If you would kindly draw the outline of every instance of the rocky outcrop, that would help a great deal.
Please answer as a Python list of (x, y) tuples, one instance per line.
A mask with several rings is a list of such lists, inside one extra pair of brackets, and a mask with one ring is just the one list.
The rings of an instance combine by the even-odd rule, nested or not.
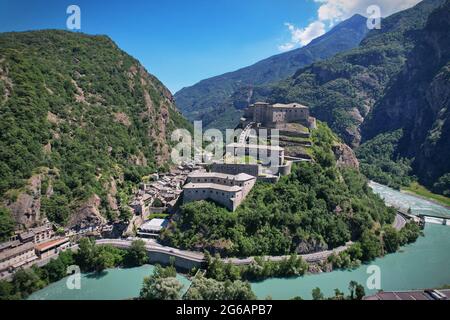
[(359, 162), (355, 154), (351, 148), (347, 145), (343, 143), (341, 143), (334, 146), (333, 147), (333, 151), (335, 155), (336, 159), (336, 163), (338, 167), (348, 167), (356, 169), (359, 169)]
[(107, 199), (108, 207), (113, 211), (117, 211), (120, 209), (119, 208), (116, 197), (117, 193), (117, 187), (116, 182), (114, 178), (111, 178), (111, 180), (108, 187), (109, 191), (107, 195)]
[(328, 248), (327, 244), (315, 239), (308, 239), (310, 240), (300, 239), (296, 247), (295, 252), (299, 254), (305, 254), (322, 251), (328, 250)]
[(124, 125), (127, 127), (129, 127), (131, 124), (130, 120), (128, 116), (128, 115), (123, 112), (116, 112), (118, 113), (114, 113), (114, 115), (115, 121)]
[(20, 192), (16, 197), (17, 198), (13, 201), (10, 200), (6, 201), (6, 206), (10, 209), (15, 220), (17, 224), (26, 228), (31, 227), (39, 222), (41, 218), (41, 182), (42, 176), (39, 174), (31, 177), (28, 182), (27, 186), (25, 187), (25, 191)]
[(69, 221), (68, 226), (72, 228), (83, 228), (91, 226), (97, 226), (106, 223), (106, 219), (102, 216), (99, 210), (100, 209), (101, 201), (100, 197), (95, 194), (86, 201), (79, 206), (71, 216)]

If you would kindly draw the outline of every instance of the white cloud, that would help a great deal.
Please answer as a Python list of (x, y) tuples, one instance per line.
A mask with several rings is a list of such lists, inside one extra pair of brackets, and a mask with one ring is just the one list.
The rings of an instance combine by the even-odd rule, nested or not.
[(296, 45), (290, 42), (283, 44), (278, 46), (278, 49), (283, 52), (286, 51), (288, 51), (294, 48), (295, 46)]
[(291, 38), (290, 42), (284, 44), (279, 46), (279, 51), (285, 51), (290, 50), (298, 44), (302, 46), (306, 45), (314, 39), (324, 34), (325, 32), (325, 24), (320, 21), (315, 21), (309, 24), (306, 28), (296, 28), (293, 24), (289, 23), (285, 23), (289, 30), (291, 34)]
[(305, 28), (297, 28), (291, 23), (285, 23), (291, 35), (291, 40), (288, 42), (277, 47), (282, 51), (290, 50), (299, 45), (303, 46), (307, 44), (315, 38), (325, 33), (325, 25), (332, 26), (356, 14), (367, 16), (367, 8), (372, 5), (380, 6), (382, 18), (388, 16), (396, 12), (404, 10), (413, 6), (422, 0), (313, 0), (320, 5), (317, 11), (317, 20), (311, 23)]

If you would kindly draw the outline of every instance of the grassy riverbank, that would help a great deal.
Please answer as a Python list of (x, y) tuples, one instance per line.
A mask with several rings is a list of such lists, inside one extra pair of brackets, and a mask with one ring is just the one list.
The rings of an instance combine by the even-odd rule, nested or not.
[(407, 187), (402, 188), (401, 190), (403, 191), (420, 197), (434, 202), (447, 207), (450, 207), (450, 198), (445, 196), (433, 193), (423, 186), (416, 182), (413, 182)]

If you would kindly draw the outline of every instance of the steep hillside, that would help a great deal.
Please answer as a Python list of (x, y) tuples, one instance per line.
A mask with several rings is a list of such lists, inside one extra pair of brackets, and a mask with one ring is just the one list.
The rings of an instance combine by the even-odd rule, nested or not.
[[(367, 180), (356, 169), (341, 165), (341, 151), (336, 152), (335, 147), (341, 145), (340, 141), (325, 124), (318, 122), (318, 128), (312, 132), (313, 149), (312, 154), (315, 161), (310, 163), (302, 162), (294, 165), (292, 174), (282, 177), (279, 182), (272, 184), (258, 182), (236, 212), (230, 213), (224, 208), (211, 202), (202, 201), (188, 203), (182, 207), (179, 220), (173, 224), (171, 229), (164, 232), (163, 239), (169, 245), (194, 250), (207, 250), (214, 253), (218, 252), (224, 255), (248, 256), (279, 255), (294, 253), (308, 253), (337, 247), (351, 240), (364, 242), (369, 237), (377, 246), (384, 229), (394, 220), (395, 209), (386, 207), (382, 199), (374, 194), (367, 184)], [(372, 258), (381, 254), (381, 246), (372, 254)]]
[(260, 85), (278, 81), (294, 74), (298, 69), (318, 60), (324, 59), (346, 50), (356, 47), (368, 31), (366, 25), (366, 19), (358, 14), (336, 26), (324, 35), (314, 40), (307, 46), (268, 58), (248, 67), (208, 79), (204, 80), (193, 86), (181, 90), (175, 94), (176, 103), (185, 116), (191, 120), (202, 120), (205, 126), (220, 128), (234, 128), (240, 116), (240, 110), (248, 105), (248, 98), (252, 93), (252, 86)]
[(61, 224), (77, 224), (82, 219), (114, 219), (121, 215), (125, 219), (127, 214), (124, 206), (131, 183), (138, 181), (141, 176), (167, 164), (169, 158), (170, 134), (174, 128), (189, 126), (177, 110), (170, 93), (159, 80), (147, 72), (139, 62), (119, 49), (108, 37), (87, 35), (62, 31), (44, 31), (0, 34), (0, 189), (1, 203), (10, 209), (17, 223), (27, 226), (32, 225), (44, 216)]
[(254, 88), (250, 101), (261, 100), (284, 102), (298, 101), (311, 107), (313, 115), (326, 122), (351, 146), (358, 146), (361, 141), (360, 126), (371, 111), (375, 103), (382, 98), (388, 85), (402, 70), (408, 55), (421, 38), (421, 31), (424, 27), (430, 13), (442, 4), (445, 0), (424, 0), (414, 7), (383, 19), (381, 30), (371, 30), (361, 43), (359, 47), (299, 70), (295, 75), (274, 85)]
[[(382, 99), (376, 103), (372, 114), (365, 123), (362, 130), (363, 136), (366, 140), (383, 137), (390, 132), (402, 129), (402, 134), (394, 144), (393, 156), (414, 159), (411, 165), (414, 173), (419, 177), (420, 182), (440, 193), (450, 194), (450, 46), (450, 0), (445, 5), (431, 14), (425, 28), (416, 36), (419, 40), (408, 56), (405, 65), (396, 79), (390, 83), (389, 87)], [(371, 150), (370, 141), (362, 148)], [(397, 175), (391, 172), (391, 176)]]

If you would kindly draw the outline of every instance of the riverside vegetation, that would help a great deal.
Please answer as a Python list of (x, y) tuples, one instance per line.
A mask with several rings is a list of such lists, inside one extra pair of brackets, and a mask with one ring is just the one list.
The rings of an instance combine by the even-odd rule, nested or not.
[[(245, 281), (228, 279), (221, 281), (198, 274), (194, 277), (190, 286), (186, 292), (182, 294), (183, 285), (176, 279), (176, 272), (175, 268), (171, 266), (164, 268), (157, 265), (152, 275), (144, 279), (143, 285), (138, 299), (143, 300), (245, 300), (255, 300), (256, 296), (252, 290), (249, 282)], [(346, 296), (344, 293), (335, 288), (335, 296), (326, 298), (319, 288), (312, 289), (312, 296), (313, 300), (361, 300), (365, 295), (364, 287), (352, 280), (349, 284), (349, 290), (350, 294)], [(303, 300), (298, 295), (292, 300)], [(265, 299), (271, 299), (270, 296)]]
[(67, 276), (67, 268), (72, 265), (77, 265), (82, 272), (91, 272), (102, 273), (106, 268), (121, 267), (134, 267), (143, 265), (148, 262), (148, 255), (145, 247), (145, 243), (141, 240), (132, 241), (131, 247), (127, 250), (116, 248), (109, 245), (96, 245), (94, 240), (87, 238), (82, 238), (79, 243), (79, 249), (75, 252), (69, 250), (60, 253), (58, 257), (42, 267), (33, 266), (28, 269), (20, 269), (15, 273), (11, 282), (4, 280), (0, 280), (0, 300), (8, 300), (25, 299), (32, 293), (43, 288), (49, 284), (57, 281)]
[[(139, 299), (179, 299), (183, 298), (191, 300), (213, 299), (228, 300), (250, 300), (256, 298), (251, 289), (248, 281), (257, 281), (272, 277), (291, 277), (304, 275), (308, 270), (309, 266), (302, 258), (294, 254), (277, 262), (268, 261), (256, 256), (254, 264), (239, 266), (224, 262), (218, 254), (213, 257), (205, 251), (205, 274), (198, 273), (198, 269), (194, 268), (189, 272), (191, 276), (195, 276), (191, 286), (183, 297), (181, 294), (183, 287), (176, 277), (176, 271), (172, 264), (165, 268), (157, 265), (153, 275), (145, 278)], [(5, 281), (0, 281), (0, 300), (19, 299), (25, 299), (32, 293), (46, 286), (67, 276), (67, 266), (75, 265), (79, 266), (81, 271), (100, 273), (109, 268), (118, 267), (134, 267), (148, 263), (148, 256), (143, 240), (135, 240), (128, 250), (120, 249), (107, 245), (96, 245), (94, 241), (84, 237), (79, 243), (79, 248), (76, 252), (68, 251), (62, 252), (58, 257), (42, 267), (33, 266), (29, 269), (21, 269), (16, 272), (11, 282)], [(328, 261), (333, 267), (340, 268), (356, 267), (364, 259), (372, 259), (385, 252), (395, 252), (400, 245), (416, 240), (418, 228), (413, 224), (408, 224), (399, 234), (391, 227), (385, 226), (383, 232), (383, 246), (380, 246), (380, 239), (368, 233), (364, 235), (360, 243), (353, 244), (347, 251), (329, 257)], [(340, 292), (336, 290), (336, 295), (329, 299), (348, 299), (353, 295), (346, 297)], [(315, 289), (314, 299), (325, 299), (320, 294), (320, 289)]]

